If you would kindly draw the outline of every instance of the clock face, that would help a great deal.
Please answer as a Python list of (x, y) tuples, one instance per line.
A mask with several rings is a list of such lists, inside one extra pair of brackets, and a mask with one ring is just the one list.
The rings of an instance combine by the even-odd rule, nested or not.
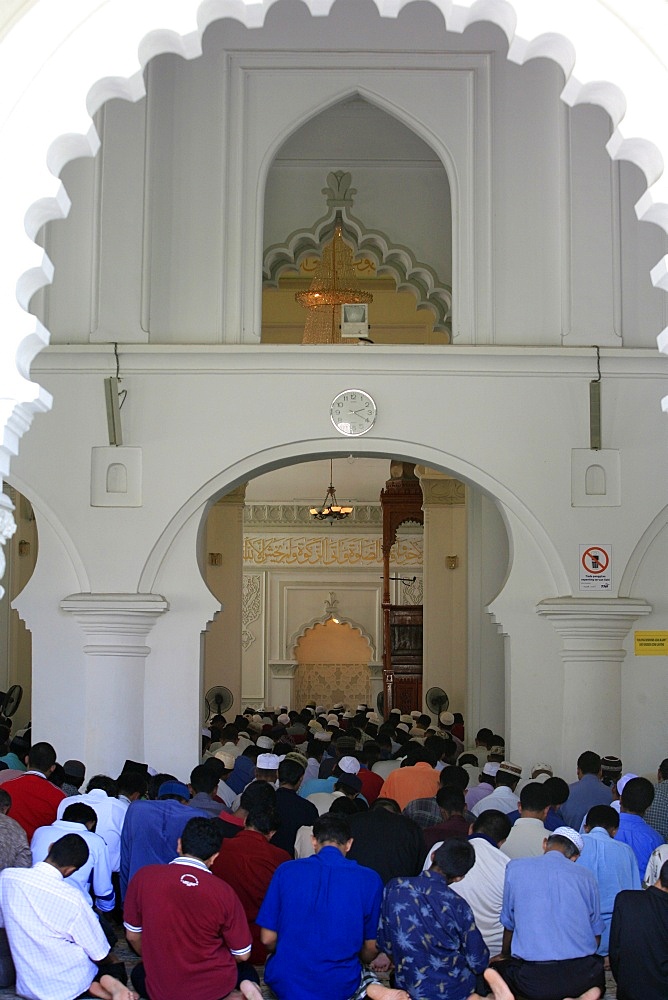
[(331, 403), (330, 414), (333, 425), (341, 433), (347, 436), (360, 436), (368, 432), (373, 426), (376, 418), (377, 410), (375, 402), (369, 394), (362, 390), (356, 389), (349, 389), (338, 394)]

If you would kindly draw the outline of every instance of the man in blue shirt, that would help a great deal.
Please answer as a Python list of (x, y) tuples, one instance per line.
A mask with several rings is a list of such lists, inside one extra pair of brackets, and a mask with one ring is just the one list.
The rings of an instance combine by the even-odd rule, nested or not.
[(261, 930), (261, 941), (270, 953), (265, 969), (265, 980), (281, 1000), (349, 1000), (361, 986), (362, 962), (368, 963), (377, 956), (376, 936), (383, 886), (377, 873), (345, 858), (353, 842), (347, 818), (341, 815), (324, 814), (313, 825), (314, 856), (284, 863), (275, 872), (256, 920)]
[(602, 783), (601, 757), (592, 751), (584, 751), (577, 760), (577, 771), (578, 781), (569, 785), (569, 797), (560, 809), (564, 824), (579, 831), (583, 820), (590, 808), (596, 805), (610, 805), (612, 798), (612, 793), (609, 787)]
[(657, 847), (664, 843), (663, 837), (644, 820), (644, 814), (654, 800), (654, 789), (648, 778), (636, 777), (627, 782), (621, 794), (619, 829), (616, 837), (617, 841), (627, 844), (631, 847), (636, 857), (640, 873), (644, 876), (650, 856)]
[(412, 1000), (465, 1000), (476, 990), (476, 976), (481, 976), (488, 964), (489, 952), (476, 925), (469, 904), (451, 889), (450, 885), (461, 880), (475, 863), (475, 851), (468, 841), (453, 838), (446, 841), (433, 854), (431, 868), (415, 878), (397, 878), (390, 881), (385, 890), (378, 933), (378, 946), (393, 959), (396, 967), (396, 986), (407, 991)]
[(573, 828), (559, 827), (545, 842), (545, 852), (542, 856), (511, 860), (506, 869), (503, 904), (500, 919), (504, 929), (503, 948), (497, 968), (513, 992), (530, 1000), (561, 1000), (565, 997), (575, 997), (594, 987), (605, 988), (604, 959), (596, 954), (604, 928), (600, 913), (598, 888), (593, 875), (586, 867), (574, 864), (583, 850), (582, 838)]
[(597, 954), (604, 956), (608, 955), (610, 925), (616, 897), (621, 890), (640, 889), (641, 885), (637, 861), (631, 847), (615, 839), (619, 824), (619, 817), (615, 809), (610, 806), (596, 806), (589, 810), (585, 822), (585, 834), (582, 839), (584, 846), (577, 863), (589, 869), (596, 879), (599, 888), (601, 915), (605, 928), (602, 934)]

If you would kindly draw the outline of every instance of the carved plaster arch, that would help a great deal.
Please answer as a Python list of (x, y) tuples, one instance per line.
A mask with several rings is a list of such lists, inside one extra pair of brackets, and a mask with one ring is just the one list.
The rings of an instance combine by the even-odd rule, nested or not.
[[(9, 333), (0, 349), (2, 380), (0, 470), (4, 475), (35, 412), (50, 409), (50, 395), (28, 377), (30, 362), (49, 336), (27, 311), (33, 291), (52, 280), (52, 265), (35, 242), (37, 232), (46, 222), (68, 216), (70, 202), (58, 175), (65, 164), (79, 156), (94, 156), (100, 143), (91, 116), (112, 96), (134, 101), (144, 96), (143, 67), (155, 56), (170, 51), (189, 59), (201, 54), (202, 33), (211, 22), (228, 16), (250, 28), (260, 27), (277, 0), (264, 0), (248, 5), (242, 0), (177, 0), (149, 0), (128, 6), (124, 0), (110, 0), (94, 9), (36, 0), (2, 40), (2, 85), (0, 89), (0, 131), (7, 154), (0, 164), (4, 273), (9, 277), (0, 288), (0, 323)], [(427, 0), (442, 12), (447, 30), (460, 33), (477, 21), (493, 22), (503, 30), (509, 42), (508, 59), (519, 64), (536, 57), (550, 58), (561, 67), (567, 80), (561, 97), (567, 104), (594, 103), (609, 112), (614, 130), (606, 148), (612, 158), (628, 159), (642, 169), (649, 186), (635, 206), (639, 220), (654, 222), (668, 232), (668, 180), (661, 152), (668, 156), (668, 124), (656, 95), (665, 93), (668, 80), (665, 64), (654, 47), (668, 25), (665, 5), (656, 3), (636, 18), (613, 0), (583, 0), (577, 5), (529, 0)], [(410, 7), (410, 0), (372, 0), (381, 17), (399, 17)], [(328, 16), (336, 0), (302, 0), (313, 16)], [(668, 291), (668, 264), (664, 258), (650, 273), (654, 285)], [(54, 137), (44, 158), (44, 128)], [(667, 332), (659, 341), (660, 350), (668, 350)], [(622, 89), (610, 81), (620, 80)]]
[[(326, 611), (322, 616), (313, 618), (309, 621), (301, 625), (290, 637), (286, 643), (286, 656), (292, 656), (294, 659), (294, 653), (299, 640), (304, 637), (306, 633), (320, 624), (324, 625), (334, 618), (333, 614)], [(370, 661), (376, 660), (376, 651), (375, 644), (370, 634), (365, 630), (363, 626), (347, 616), (340, 614), (337, 610), (336, 619), (337, 623), (348, 626), (359, 633), (362, 638), (368, 643), (370, 651)]]
[(301, 261), (309, 255), (321, 257), (324, 245), (333, 237), (336, 213), (341, 212), (343, 237), (352, 246), (356, 256), (364, 255), (374, 260), (379, 274), (385, 273), (393, 276), (398, 291), (408, 289), (415, 295), (418, 309), (428, 308), (435, 317), (434, 330), (449, 333), (449, 322), (452, 312), (452, 287), (441, 281), (434, 270), (427, 264), (419, 262), (407, 246), (392, 243), (387, 235), (377, 230), (368, 230), (361, 220), (352, 215), (353, 196), (357, 191), (351, 186), (352, 174), (344, 171), (332, 171), (327, 176), (328, 187), (321, 189), (327, 197), (328, 212), (316, 221), (310, 229), (296, 230), (288, 236), (285, 242), (268, 247), (264, 255), (263, 266), (264, 285), (277, 288), (280, 277), (284, 272), (298, 270)]

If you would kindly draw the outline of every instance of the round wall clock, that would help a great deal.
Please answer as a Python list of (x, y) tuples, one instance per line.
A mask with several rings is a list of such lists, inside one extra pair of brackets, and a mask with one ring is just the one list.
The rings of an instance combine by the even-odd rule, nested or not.
[(365, 390), (355, 389), (348, 389), (339, 393), (332, 402), (330, 408), (330, 417), (335, 428), (341, 433), (347, 436), (360, 436), (368, 432), (374, 425), (377, 413), (377, 407), (372, 397)]

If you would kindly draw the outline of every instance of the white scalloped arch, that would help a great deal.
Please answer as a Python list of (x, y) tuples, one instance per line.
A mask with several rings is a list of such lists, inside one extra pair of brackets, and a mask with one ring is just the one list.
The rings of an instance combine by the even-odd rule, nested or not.
[[(49, 335), (25, 309), (35, 289), (52, 280), (52, 265), (33, 239), (45, 222), (67, 216), (70, 201), (57, 176), (65, 164), (77, 156), (95, 155), (99, 142), (91, 117), (107, 99), (120, 96), (134, 102), (144, 95), (143, 68), (152, 57), (170, 51), (190, 59), (200, 54), (203, 30), (212, 22), (225, 17), (237, 19), (249, 28), (260, 26), (276, 0), (143, 0), (139, 3), (111, 0), (93, 6), (88, 0), (36, 0), (0, 42), (0, 139), (4, 153), (0, 165), (0, 268), (5, 280), (0, 285), (0, 419), (4, 431), (0, 447), (0, 476), (6, 473), (10, 460), (36, 412), (50, 408), (50, 396), (28, 378), (30, 363)], [(662, 56), (668, 37), (668, 6), (660, 0), (645, 0), (632, 5), (625, 0), (464, 0), (426, 0), (443, 13), (447, 29), (459, 33), (476, 21), (490, 21), (502, 29), (509, 41), (508, 59), (520, 64), (537, 56), (551, 59), (562, 68), (567, 79), (561, 98), (569, 105), (585, 102), (600, 105), (611, 117), (614, 131), (606, 147), (613, 158), (629, 159), (643, 171), (649, 187), (636, 204), (638, 218), (656, 223), (668, 233), (668, 179), (663, 170), (668, 153), (668, 122), (662, 98), (668, 91), (668, 69)], [(410, 0), (370, 0), (384, 17), (410, 16)], [(336, 0), (301, 0), (312, 16), (327, 16)], [(652, 283), (668, 291), (668, 265), (664, 258), (652, 270)]]

